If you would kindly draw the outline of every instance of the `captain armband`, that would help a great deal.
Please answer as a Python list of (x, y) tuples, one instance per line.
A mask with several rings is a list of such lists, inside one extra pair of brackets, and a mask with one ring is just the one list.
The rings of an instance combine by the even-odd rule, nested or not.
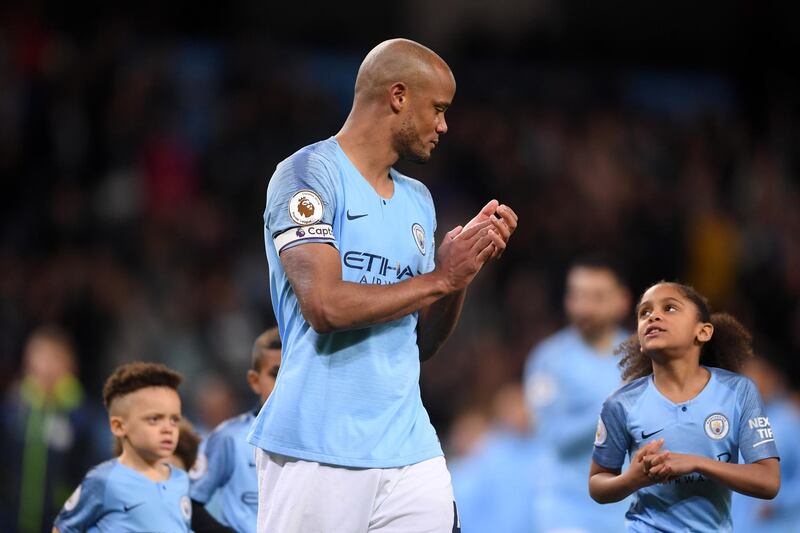
[(285, 249), (299, 243), (309, 242), (324, 243), (332, 244), (333, 246), (338, 248), (332, 226), (328, 224), (316, 224), (312, 225), (290, 228), (274, 236), (273, 241), (278, 255)]

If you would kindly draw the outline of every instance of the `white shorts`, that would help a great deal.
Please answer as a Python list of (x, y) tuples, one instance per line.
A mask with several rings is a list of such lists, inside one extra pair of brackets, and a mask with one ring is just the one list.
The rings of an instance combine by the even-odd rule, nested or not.
[(460, 531), (450, 477), (444, 458), (440, 456), (415, 464), (398, 468), (353, 468), (332, 466), (269, 453), (257, 448), (256, 458), (259, 492), (257, 531), (263, 533), (450, 533)]

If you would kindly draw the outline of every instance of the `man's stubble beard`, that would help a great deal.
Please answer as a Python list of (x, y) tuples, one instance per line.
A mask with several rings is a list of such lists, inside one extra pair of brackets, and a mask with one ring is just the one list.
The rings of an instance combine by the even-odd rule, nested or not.
[(420, 142), (413, 119), (408, 118), (403, 121), (400, 129), (395, 136), (393, 140), (393, 146), (400, 159), (419, 164), (425, 164), (430, 158), (430, 152), (426, 153)]

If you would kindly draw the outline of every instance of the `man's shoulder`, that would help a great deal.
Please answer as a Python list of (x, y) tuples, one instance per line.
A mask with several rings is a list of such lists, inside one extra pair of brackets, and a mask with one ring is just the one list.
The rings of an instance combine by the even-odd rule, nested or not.
[(302, 148), (278, 164), (269, 180), (267, 188), (267, 203), (276, 202), (281, 205), (296, 193), (302, 190), (313, 190), (317, 195), (323, 197), (318, 199), (326, 203), (332, 202), (338, 185), (339, 163), (336, 153), (337, 147), (333, 139), (327, 139)]
[(337, 146), (333, 138), (329, 138), (304, 146), (279, 163), (277, 168), (278, 170), (321, 165), (333, 166), (337, 166), (336, 150)]

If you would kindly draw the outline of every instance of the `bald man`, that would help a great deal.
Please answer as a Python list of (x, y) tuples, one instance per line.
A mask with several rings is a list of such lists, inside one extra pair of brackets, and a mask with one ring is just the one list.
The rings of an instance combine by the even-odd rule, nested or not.
[(391, 168), (401, 158), (424, 164), (448, 129), (445, 117), (457, 87), (448, 65), (434, 51), (412, 41), (397, 39), (381, 43), (365, 57), (357, 76), (352, 110), (338, 135), (306, 147), (279, 164), (269, 184), (264, 222), (272, 301), (285, 351), (275, 389), (254, 423), (248, 440), (255, 445), (259, 487), (258, 532), (451, 532), (457, 530), (458, 522), (451, 484), (439, 441), (419, 397), (419, 364), (437, 351), (457, 323), (467, 287), (486, 261), (501, 256), (518, 220), (512, 209), (492, 199), (471, 221), (448, 232), (435, 252), (433, 239), (436, 223), (433, 201), (425, 185)]

